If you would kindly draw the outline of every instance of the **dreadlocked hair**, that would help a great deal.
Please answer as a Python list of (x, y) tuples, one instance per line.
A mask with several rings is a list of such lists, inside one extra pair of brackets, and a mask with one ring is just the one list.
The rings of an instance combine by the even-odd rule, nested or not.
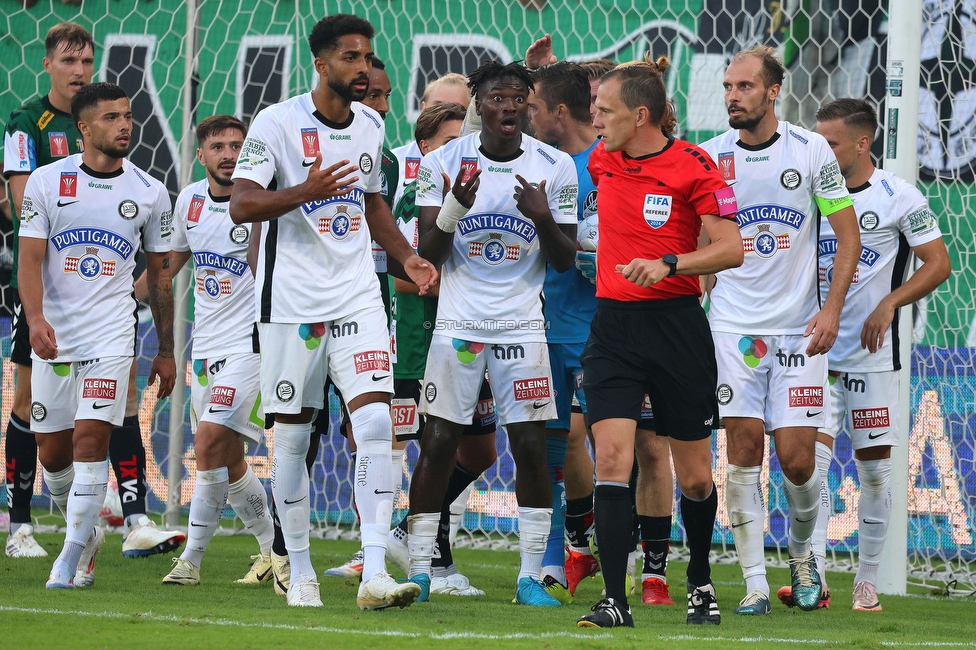
[(496, 61), (488, 61), (480, 66), (468, 76), (467, 85), (473, 97), (477, 97), (480, 90), (490, 81), (506, 77), (513, 77), (525, 84), (528, 89), (534, 89), (532, 77), (528, 70), (518, 62), (514, 62), (504, 65)]

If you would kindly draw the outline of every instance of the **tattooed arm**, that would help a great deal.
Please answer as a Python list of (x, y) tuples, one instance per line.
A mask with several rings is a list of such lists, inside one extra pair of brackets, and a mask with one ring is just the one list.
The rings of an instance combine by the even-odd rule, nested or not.
[(173, 331), (174, 321), (174, 304), (171, 265), (168, 253), (156, 253), (146, 252), (147, 268), (147, 281), (149, 289), (149, 301), (156, 329), (158, 341), (158, 352), (153, 361), (148, 380), (151, 385), (159, 376), (158, 398), (163, 398), (169, 395), (175, 386), (176, 372)]

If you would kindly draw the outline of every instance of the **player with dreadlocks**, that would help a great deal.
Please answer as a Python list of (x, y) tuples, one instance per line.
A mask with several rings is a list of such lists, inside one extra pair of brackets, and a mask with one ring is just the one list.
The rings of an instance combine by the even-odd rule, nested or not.
[(575, 259), (577, 175), (571, 157), (523, 133), (532, 79), (523, 65), (492, 62), (482, 65), (468, 79), (482, 125), (480, 131), (457, 139), (424, 157), (418, 174), (416, 203), (420, 208), (420, 251), (443, 269), (439, 304), (426, 366), (420, 408), (428, 420), (410, 490), (411, 513), (409, 521), (410, 580), (422, 586), (422, 599), (429, 586), (434, 540), (450, 470), (464, 425), (471, 424), (486, 367), (491, 381), (499, 424), (506, 425), (517, 470), (516, 488), (521, 560), (516, 597), (518, 604), (559, 607), (560, 602), (546, 592), (539, 578), (551, 513), (551, 491), (546, 460), (545, 421), (556, 417), (541, 297), (547, 263), (561, 273), (571, 268)]

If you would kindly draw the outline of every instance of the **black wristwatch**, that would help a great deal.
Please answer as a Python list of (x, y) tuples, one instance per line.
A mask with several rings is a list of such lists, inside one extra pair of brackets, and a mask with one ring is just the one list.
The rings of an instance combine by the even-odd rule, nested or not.
[(661, 261), (668, 265), (671, 268), (667, 276), (665, 276), (669, 278), (675, 276), (677, 272), (677, 267), (678, 259), (676, 255), (670, 253), (662, 256)]

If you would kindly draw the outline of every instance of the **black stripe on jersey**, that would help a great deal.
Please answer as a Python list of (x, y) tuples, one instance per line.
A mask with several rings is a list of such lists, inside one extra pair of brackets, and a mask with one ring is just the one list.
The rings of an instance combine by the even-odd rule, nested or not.
[(264, 239), (265, 249), (265, 272), (261, 298), (261, 305), (260, 322), (271, 322), (272, 302), (272, 283), (276, 258), (276, 251), (278, 228), (278, 219), (271, 219), (266, 226), (267, 231)]
[(762, 143), (754, 145), (745, 143), (740, 139), (736, 141), (735, 145), (747, 151), (755, 152), (757, 151), (761, 151), (771, 146), (779, 140), (781, 134), (777, 131), (766, 141)]
[(251, 337), (252, 347), (252, 353), (260, 353), (259, 333), (256, 322), (253, 325)]
[(139, 315), (138, 315), (140, 304), (135, 295), (135, 291), (134, 288), (131, 295), (134, 303), (133, 316), (134, 314), (135, 321), (133, 333), (133, 355), (135, 356), (137, 352), (138, 335), (139, 325)]
[[(890, 291), (894, 291), (904, 283), (911, 254), (911, 248), (904, 234), (899, 232), (898, 249), (893, 267), (890, 285)], [(896, 371), (901, 370), (900, 357), (899, 316), (900, 309), (896, 309), (891, 327), (892, 369)], [(914, 302), (911, 306), (913, 316), (915, 308)]]
[(713, 167), (709, 159), (699, 150), (695, 148), (689, 147), (684, 149), (685, 152), (689, 154), (701, 163), (705, 171), (711, 171)]

